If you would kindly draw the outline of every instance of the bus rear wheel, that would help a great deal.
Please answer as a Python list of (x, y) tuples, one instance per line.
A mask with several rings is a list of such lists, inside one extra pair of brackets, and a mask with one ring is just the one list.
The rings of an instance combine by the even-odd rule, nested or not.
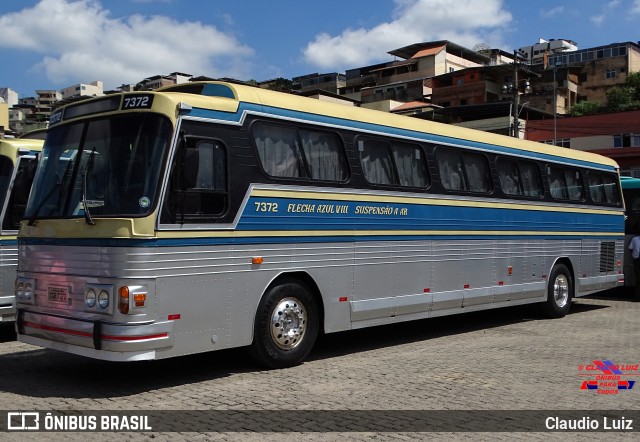
[(315, 298), (307, 287), (299, 281), (290, 279), (282, 281), (268, 290), (260, 302), (255, 319), (253, 341), (251, 350), (254, 358), (258, 363), (269, 368), (284, 368), (300, 364), (311, 350), (317, 338), (319, 327), (319, 319), (317, 303)]
[(547, 299), (543, 306), (543, 313), (550, 318), (558, 318), (563, 317), (569, 312), (573, 295), (573, 284), (571, 274), (565, 264), (558, 264), (553, 267), (548, 284)]

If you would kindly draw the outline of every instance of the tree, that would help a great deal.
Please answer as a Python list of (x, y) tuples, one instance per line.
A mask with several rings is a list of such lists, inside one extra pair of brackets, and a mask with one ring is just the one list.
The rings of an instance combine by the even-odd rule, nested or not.
[(607, 103), (606, 107), (608, 111), (617, 112), (626, 111), (636, 109), (640, 109), (640, 72), (633, 72), (628, 74), (624, 86), (612, 88), (607, 94)]
[(570, 112), (571, 116), (581, 116), (597, 114), (601, 111), (601, 107), (599, 102), (595, 101), (582, 101), (577, 103), (571, 108)]

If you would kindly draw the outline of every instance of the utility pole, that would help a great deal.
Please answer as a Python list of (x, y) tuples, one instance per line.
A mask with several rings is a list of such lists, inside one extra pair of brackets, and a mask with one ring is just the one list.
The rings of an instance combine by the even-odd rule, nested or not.
[(519, 138), (519, 113), (518, 109), (519, 107), (519, 99), (518, 76), (518, 54), (516, 50), (514, 50), (514, 79), (513, 83), (514, 87), (513, 98), (513, 137)]

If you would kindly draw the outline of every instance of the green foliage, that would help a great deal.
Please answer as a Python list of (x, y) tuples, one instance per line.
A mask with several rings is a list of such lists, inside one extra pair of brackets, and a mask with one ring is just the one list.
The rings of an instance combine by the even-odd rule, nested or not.
[(268, 89), (277, 91), (286, 92), (290, 92), (293, 83), (292, 80), (286, 79), (281, 77), (272, 81), (269, 86)]
[(599, 102), (595, 101), (582, 101), (577, 103), (571, 108), (570, 112), (571, 116), (581, 116), (597, 114), (601, 111), (601, 107)]
[(626, 81), (624, 86), (612, 88), (607, 95), (607, 102), (606, 109), (611, 112), (617, 112), (640, 109), (640, 72), (633, 72), (628, 74)]

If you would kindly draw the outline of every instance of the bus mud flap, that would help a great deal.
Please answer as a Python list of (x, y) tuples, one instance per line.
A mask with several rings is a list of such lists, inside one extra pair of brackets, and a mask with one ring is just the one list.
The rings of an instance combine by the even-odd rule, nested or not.
[(16, 330), (18, 334), (23, 335), (24, 335), (25, 332), (24, 327), (24, 310), (19, 310), (17, 311), (16, 322)]
[(101, 338), (102, 330), (102, 326), (100, 321), (95, 321), (93, 325), (93, 344), (95, 349), (97, 350), (101, 350), (102, 345)]

